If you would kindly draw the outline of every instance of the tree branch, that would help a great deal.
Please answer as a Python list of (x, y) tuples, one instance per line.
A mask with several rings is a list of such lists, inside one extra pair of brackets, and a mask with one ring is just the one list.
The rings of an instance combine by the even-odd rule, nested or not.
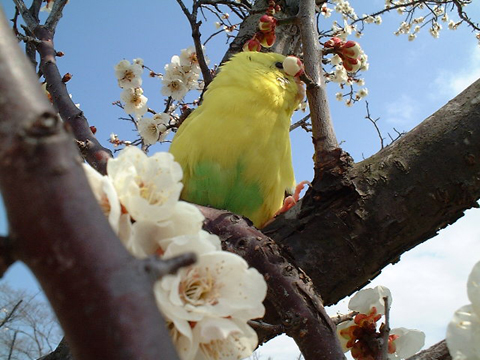
[(432, 346), (428, 349), (424, 350), (409, 358), (406, 360), (453, 360), (449, 353), (445, 340), (442, 341)]
[(289, 256), (270, 239), (257, 229), (250, 227), (244, 219), (236, 215), (224, 211), (203, 207), (198, 207), (207, 218), (204, 227), (209, 231), (219, 236), (222, 241), (222, 247), (227, 251), (233, 252), (243, 257), (249, 264), (263, 274), (268, 286), (267, 300), (285, 328), (286, 334), (294, 338), (306, 360), (336, 360), (345, 358), (336, 334), (335, 326), (323, 307), (321, 299), (314, 291), (313, 285), (307, 275), (300, 269), (288, 261)]
[(62, 16), (62, 12), (65, 5), (67, 4), (68, 0), (55, 0), (53, 7), (45, 23), (45, 28), (50, 32), (53, 34), (55, 33), (56, 27), (58, 23)]
[(314, 168), (319, 170), (324, 160), (322, 154), (327, 153), (335, 149), (339, 146), (336, 138), (330, 113), (326, 90), (326, 86), (322, 68), (322, 52), (319, 45), (317, 29), (315, 25), (315, 0), (305, 0), (299, 2), (299, 9), (298, 20), (302, 41), (305, 70), (305, 74), (312, 80), (312, 83), (307, 85), (307, 97), (311, 113), (312, 131), (312, 139), (315, 151), (314, 160)]
[(36, 46), (41, 58), (40, 68), (47, 82), (47, 89), (50, 93), (54, 104), (63, 120), (72, 130), (75, 137), (79, 143), (81, 152), (86, 161), (102, 174), (106, 174), (106, 164), (108, 159), (112, 157), (111, 151), (102, 146), (91, 131), (89, 124), (83, 113), (74, 103), (70, 97), (68, 91), (56, 64), (56, 53), (53, 43), (53, 33), (45, 27), (40, 26), (35, 30), (35, 34), (42, 44)]
[(13, 253), (11, 243), (11, 238), (7, 237), (0, 236), (0, 277), (4, 276), (3, 275), (7, 270), (16, 260)]
[(91, 191), (71, 136), (67, 134), (41, 90), (30, 63), (22, 53), (1, 12), (0, 25), (0, 69), (1, 118), (0, 135), (0, 185), (9, 221), (9, 226), (19, 259), (28, 265), (38, 279), (58, 317), (76, 359), (112, 358), (119, 359), (177, 359), (170, 337), (158, 310), (152, 288), (152, 280), (115, 236)]
[(459, 219), (467, 208), (478, 207), (477, 201), (480, 197), (480, 99), (480, 79), (414, 129), (375, 155), (357, 164), (345, 153), (338, 151), (321, 172), (322, 178), (317, 174), (305, 196), (296, 206), (265, 228), (264, 232), (286, 247), (292, 254), (295, 261), (312, 279), (327, 305), (335, 303), (363, 286), (379, 274), (382, 268), (398, 261), (402, 253), (436, 235), (438, 231)]

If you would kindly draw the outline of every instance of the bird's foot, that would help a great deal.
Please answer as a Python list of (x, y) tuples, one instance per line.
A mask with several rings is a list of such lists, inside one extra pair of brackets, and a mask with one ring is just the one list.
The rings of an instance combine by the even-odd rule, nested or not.
[(311, 185), (310, 181), (306, 181), (306, 180), (301, 182), (296, 186), (294, 194), (286, 197), (284, 201), (283, 206), (275, 213), (274, 217), (289, 210), (291, 208), (298, 202), (300, 195), (300, 194), (303, 189), (305, 185), (307, 185), (311, 186)]

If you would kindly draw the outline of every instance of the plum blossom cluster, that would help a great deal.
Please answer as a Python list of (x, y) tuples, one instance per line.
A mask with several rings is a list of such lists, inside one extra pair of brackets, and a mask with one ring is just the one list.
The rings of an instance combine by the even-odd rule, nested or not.
[[(122, 90), (120, 97), (123, 105), (121, 105), (125, 112), (131, 116), (131, 119), (134, 123), (144, 145), (149, 146), (164, 141), (170, 130), (172, 123), (172, 118), (175, 118), (174, 110), (176, 106), (170, 106), (165, 113), (158, 113), (148, 108), (147, 103), (148, 99), (144, 94), (142, 87), (142, 75), (145, 67), (142, 59), (138, 58), (131, 63), (127, 60), (123, 60), (116, 64), (114, 68), (118, 84)], [(194, 47), (190, 47), (182, 50), (180, 56), (175, 55), (171, 58), (171, 62), (165, 66), (165, 75), (159, 74), (150, 71), (150, 77), (159, 77), (162, 82), (161, 93), (174, 101), (180, 102), (190, 90), (201, 90), (204, 82), (200, 80), (200, 68), (196, 52)], [(129, 144), (136, 144), (139, 142), (128, 142), (118, 139), (110, 140), (115, 146)], [(147, 111), (155, 115), (146, 117)]]
[(182, 187), (182, 169), (169, 153), (157, 153), (150, 157), (136, 147), (130, 146), (121, 151), (118, 157), (109, 161), (107, 166), (108, 176), (102, 176), (89, 166), (85, 165), (86, 174), (92, 189), (112, 228), (130, 252), (137, 258), (155, 256), (166, 259), (188, 252), (194, 252), (197, 256), (197, 263), (179, 270), (175, 275), (164, 276), (155, 283), (154, 290), (158, 305), (164, 316), (173, 341), (182, 360), (231, 359), (240, 359), (250, 356), (257, 345), (258, 340), (255, 331), (246, 324), (248, 320), (264, 316), (263, 303), (267, 288), (263, 276), (255, 269), (249, 268), (245, 260), (234, 254), (222, 251), (219, 238), (202, 230), (203, 216), (195, 205), (178, 200)]
[[(337, 332), (344, 352), (350, 351), (353, 358), (359, 360), (372, 360), (376, 359), (381, 346), (382, 332), (386, 330), (383, 324), (377, 331), (377, 323), (386, 312), (385, 303), (385, 298), (387, 298), (387, 304), (389, 309), (392, 297), (388, 288), (381, 286), (375, 288), (365, 289), (358, 292), (350, 301), (348, 305), (349, 309), (358, 313), (353, 319), (342, 323), (337, 326)], [(409, 357), (416, 353), (423, 347), (425, 340), (425, 334), (421, 331), (402, 328), (391, 329), (388, 338), (388, 359), (404, 359)]]
[(166, 96), (170, 97), (174, 100), (181, 101), (190, 90), (201, 90), (203, 87), (203, 82), (199, 80), (201, 71), (198, 60), (197, 54), (195, 48), (193, 46), (181, 50), (180, 56), (175, 55), (171, 58), (171, 62), (165, 66), (165, 73), (162, 79), (162, 85), (161, 93)]
[(124, 103), (124, 109), (127, 114), (131, 114), (136, 118), (140, 118), (148, 111), (147, 103), (148, 99), (143, 94), (142, 84), (143, 60), (138, 58), (133, 60), (133, 64), (126, 60), (122, 60), (114, 66), (115, 74), (119, 87), (124, 90), (120, 94), (121, 99)]
[[(407, 35), (409, 41), (414, 41), (421, 29), (428, 26), (430, 35), (435, 38), (439, 38), (440, 32), (444, 26), (451, 30), (456, 30), (465, 21), (462, 19), (452, 20), (447, 12), (447, 4), (438, 4), (434, 6), (423, 3), (414, 4), (409, 0), (385, 0), (385, 8), (388, 9), (395, 7), (398, 14), (405, 16), (405, 20), (401, 23), (399, 27), (394, 33), (396, 35)], [(425, 10), (421, 16), (415, 16), (415, 12)], [(463, 8), (470, 3), (465, 1), (460, 3)]]
[[(358, 43), (354, 41), (344, 41), (340, 38), (334, 37), (324, 43), (325, 51), (334, 55), (330, 59), (330, 63), (333, 67), (333, 71), (325, 74), (327, 81), (336, 82), (342, 90), (347, 84), (352, 89), (353, 84), (360, 86), (364, 86), (364, 80), (355, 76), (360, 71), (365, 71), (369, 68), (367, 55), (363, 51)], [(353, 89), (347, 95), (339, 91), (336, 95), (337, 100), (341, 101), (345, 97), (347, 97), (345, 104), (350, 107), (356, 101), (360, 100), (368, 95), (368, 88), (361, 88), (354, 94)]]
[(258, 26), (258, 30), (253, 36), (250, 40), (246, 41), (243, 47), (243, 51), (260, 51), (262, 47), (269, 48), (275, 43), (276, 38), (275, 31), (277, 23), (276, 19), (273, 15), (277, 12), (281, 10), (280, 6), (276, 4), (275, 0), (269, 0), (267, 9), (265, 14), (260, 18)]
[(447, 329), (446, 341), (450, 354), (454, 360), (474, 360), (480, 358), (480, 261), (473, 268), (469, 276), (467, 284), (467, 293), (471, 304), (463, 306), (456, 311)]
[[(144, 145), (151, 145), (159, 141), (163, 141), (169, 132), (170, 115), (164, 113), (156, 114), (152, 117), (145, 116), (148, 110), (147, 102), (148, 98), (143, 95), (142, 82), (142, 74), (144, 70), (143, 59), (137, 58), (131, 63), (127, 60), (121, 60), (114, 68), (118, 85), (122, 90), (120, 97), (123, 103), (123, 108), (126, 113), (131, 115), (133, 120), (142, 140)], [(113, 142), (111, 138), (110, 142), (117, 146), (120, 144), (127, 144), (117, 139)]]

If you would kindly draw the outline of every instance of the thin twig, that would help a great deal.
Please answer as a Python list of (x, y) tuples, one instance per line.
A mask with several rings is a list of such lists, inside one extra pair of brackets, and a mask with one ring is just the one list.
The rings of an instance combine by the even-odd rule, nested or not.
[(175, 257), (168, 259), (163, 260), (156, 256), (151, 256), (146, 258), (142, 260), (140, 265), (147, 274), (149, 274), (153, 282), (168, 274), (173, 274), (177, 272), (180, 268), (194, 264), (196, 261), (196, 257), (195, 253), (186, 253)]
[(385, 322), (381, 327), (380, 331), (381, 335), (381, 339), (380, 344), (381, 345), (379, 353), (379, 360), (388, 360), (388, 342), (390, 331), (390, 324), (389, 326), (390, 318), (390, 309), (389, 298), (390, 297), (387, 296), (383, 297), (385, 310)]
[(351, 320), (359, 313), (355, 311), (352, 311), (352, 312), (345, 314), (340, 314), (331, 318), (334, 324), (337, 325), (343, 322)]
[(311, 116), (310, 114), (309, 114), (305, 116), (305, 117), (291, 125), (289, 129), (290, 132), (294, 130), (299, 127), (301, 127), (308, 131), (311, 131), (311, 129), (309, 130), (306, 129), (306, 127)]
[(0, 324), (0, 328), (6, 324), (12, 317), (16, 311), (23, 301), (22, 299), (18, 301), (12, 309), (5, 317)]
[(367, 119), (373, 124), (380, 140), (381, 145), (381, 149), (385, 148), (384, 147), (384, 139), (378, 126), (377, 123), (380, 118), (374, 119), (371, 116), (369, 109), (369, 105), (368, 101), (365, 101), (367, 114), (365, 117)]
[(54, 4), (49, 16), (46, 21), (45, 23), (45, 27), (54, 34), (56, 29), (56, 27), (59, 21), (62, 16), (62, 12), (64, 7), (68, 1), (69, 0), (55, 0)]
[(203, 52), (203, 47), (201, 41), (201, 37), (200, 30), (201, 22), (197, 22), (197, 14), (200, 3), (195, 1), (191, 14), (185, 5), (182, 0), (176, 0), (189, 22), (192, 30), (192, 36), (194, 43), (197, 57), (198, 61), (202, 74), (205, 84), (205, 89), (209, 83), (214, 79), (206, 62), (205, 56)]
[(39, 21), (33, 17), (23, 1), (24, 0), (13, 0), (17, 8), (25, 22), (28, 27), (33, 30), (39, 25)]

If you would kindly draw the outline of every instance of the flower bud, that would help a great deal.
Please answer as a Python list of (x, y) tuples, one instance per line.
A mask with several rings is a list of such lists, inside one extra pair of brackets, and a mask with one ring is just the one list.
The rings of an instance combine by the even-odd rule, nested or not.
[(260, 18), (259, 23), (259, 30), (264, 33), (274, 32), (276, 25), (276, 19), (272, 16), (268, 15), (264, 15)]
[(286, 74), (292, 76), (297, 77), (303, 74), (304, 72), (304, 66), (301, 60), (298, 58), (294, 56), (287, 56), (283, 62), (283, 68)]
[(343, 65), (348, 72), (355, 72), (359, 70), (361, 66), (361, 61), (358, 59), (346, 57), (344, 57), (343, 60)]
[(348, 41), (342, 45), (339, 51), (343, 56), (355, 59), (357, 59), (360, 55), (362, 51), (360, 46), (357, 42), (353, 41)]
[(332, 37), (332, 38), (324, 43), (324, 46), (328, 48), (333, 48), (337, 49), (341, 47), (343, 44), (344, 43), (340, 38), (336, 37)]
[(257, 52), (261, 50), (261, 45), (259, 41), (255, 38), (252, 38), (245, 43), (243, 47), (243, 51), (257, 51)]
[(270, 48), (275, 42), (276, 38), (275, 32), (271, 31), (273, 32), (263, 33), (257, 33), (257, 38), (261, 45), (266, 48)]

